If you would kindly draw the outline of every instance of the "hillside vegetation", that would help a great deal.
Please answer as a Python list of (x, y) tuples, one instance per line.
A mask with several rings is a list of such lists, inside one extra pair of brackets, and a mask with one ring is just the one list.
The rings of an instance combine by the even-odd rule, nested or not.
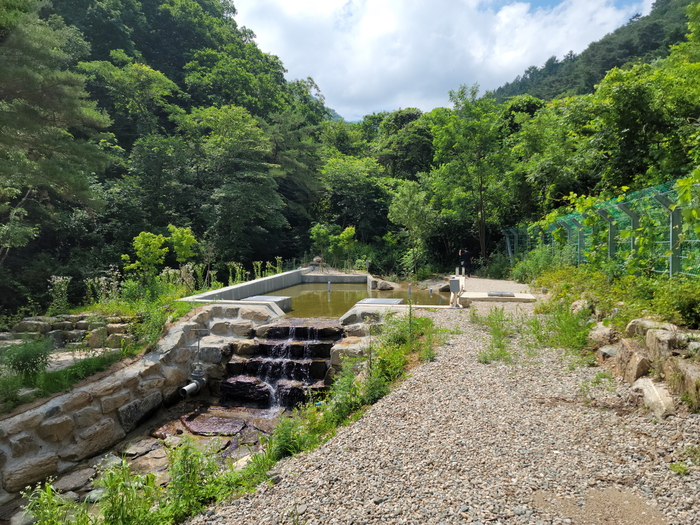
[[(52, 276), (70, 278), (66, 304), (81, 305), (95, 301), (88, 285), (104, 278), (120, 283), (195, 274), (210, 288), (261, 273), (265, 261), (303, 259), (322, 254), (333, 265), (363, 268), (392, 277), (420, 277), (455, 266), (458, 250), (467, 245), (487, 274), (496, 263), (500, 276), (507, 267), (495, 254), (503, 251), (502, 228), (534, 221), (586, 194), (608, 199), (630, 191), (691, 176), (700, 161), (700, 8), (694, 2), (682, 19), (683, 2), (657, 2), (652, 12), (603, 40), (627, 39), (643, 47), (654, 22), (664, 31), (642, 55), (646, 59), (607, 71), (614, 63), (600, 59), (595, 89), (552, 100), (522, 93), (501, 103), (492, 92), (481, 96), (478, 84), (458, 86), (449, 94), (453, 106), (425, 113), (412, 107), (369, 115), (350, 124), (326, 107), (314, 79), (286, 80), (282, 60), (259, 49), (252, 30), (236, 25), (234, 4), (225, 0), (68, 1), (0, 3), (0, 184), (0, 324), (8, 327), (16, 316), (43, 312), (52, 301), (48, 284)], [(128, 285), (133, 300), (146, 300), (153, 287)], [(668, 47), (684, 33), (690, 33), (687, 42)]]

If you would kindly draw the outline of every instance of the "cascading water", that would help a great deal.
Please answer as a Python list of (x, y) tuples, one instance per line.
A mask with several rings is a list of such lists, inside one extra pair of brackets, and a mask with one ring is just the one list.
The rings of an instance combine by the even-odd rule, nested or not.
[(325, 389), (325, 377), (329, 368), (330, 349), (335, 341), (341, 338), (342, 330), (337, 321), (323, 320), (303, 320), (285, 319), (257, 329), (254, 345), (248, 345), (256, 350), (254, 355), (234, 355), (227, 366), (229, 376), (221, 382), (221, 404), (251, 406), (262, 408), (277, 405), (291, 407), (306, 400), (309, 392), (319, 391)]

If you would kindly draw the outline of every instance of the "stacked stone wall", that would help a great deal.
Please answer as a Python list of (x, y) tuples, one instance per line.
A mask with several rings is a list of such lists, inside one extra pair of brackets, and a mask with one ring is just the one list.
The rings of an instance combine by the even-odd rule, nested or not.
[(70, 470), (86, 459), (105, 451), (119, 442), (157, 411), (164, 404), (171, 404), (179, 400), (179, 389), (187, 383), (197, 357), (197, 339), (200, 338), (201, 361), (205, 374), (211, 380), (220, 379), (224, 375), (227, 350), (222, 338), (220, 343), (215, 334), (247, 338), (257, 325), (267, 323), (276, 315), (272, 309), (264, 306), (236, 306), (211, 305), (200, 308), (189, 320), (175, 324), (159, 342), (156, 349), (134, 363), (102, 379), (63, 395), (56, 396), (33, 408), (6, 416), (0, 423), (0, 504), (15, 498), (27, 485)]

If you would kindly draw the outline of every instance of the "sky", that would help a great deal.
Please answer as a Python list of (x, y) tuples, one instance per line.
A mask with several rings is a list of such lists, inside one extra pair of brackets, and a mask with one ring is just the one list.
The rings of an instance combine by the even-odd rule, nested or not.
[(440, 106), (449, 106), (449, 91), (458, 89), (460, 85), (478, 83), (482, 89), (493, 89), (512, 80), (531, 65), (541, 66), (553, 55), (561, 59), (570, 49), (579, 54), (591, 43), (624, 24), (636, 13), (648, 14), (654, 0), (534, 0), (530, 2), (506, 0), (235, 0), (237, 23), (254, 31), (260, 50), (279, 56), (288, 71), (288, 80), (312, 77), (325, 97), (325, 103), (350, 122), (374, 112), (412, 107), (427, 111)]

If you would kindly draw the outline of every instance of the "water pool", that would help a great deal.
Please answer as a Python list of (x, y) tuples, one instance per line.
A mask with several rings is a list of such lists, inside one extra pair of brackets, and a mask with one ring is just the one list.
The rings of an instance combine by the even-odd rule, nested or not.
[[(264, 295), (273, 296), (286, 296), (291, 297), (292, 309), (287, 315), (293, 317), (307, 318), (312, 317), (340, 317), (353, 307), (357, 302), (367, 298), (404, 298), (404, 303), (408, 303), (409, 295), (407, 289), (386, 291), (368, 290), (367, 285), (363, 284), (333, 283), (329, 294), (327, 283), (306, 283), (278, 290)], [(434, 290), (431, 297), (429, 290), (420, 290), (412, 289), (411, 300), (414, 304), (429, 305), (449, 304), (449, 292), (440, 293)]]

